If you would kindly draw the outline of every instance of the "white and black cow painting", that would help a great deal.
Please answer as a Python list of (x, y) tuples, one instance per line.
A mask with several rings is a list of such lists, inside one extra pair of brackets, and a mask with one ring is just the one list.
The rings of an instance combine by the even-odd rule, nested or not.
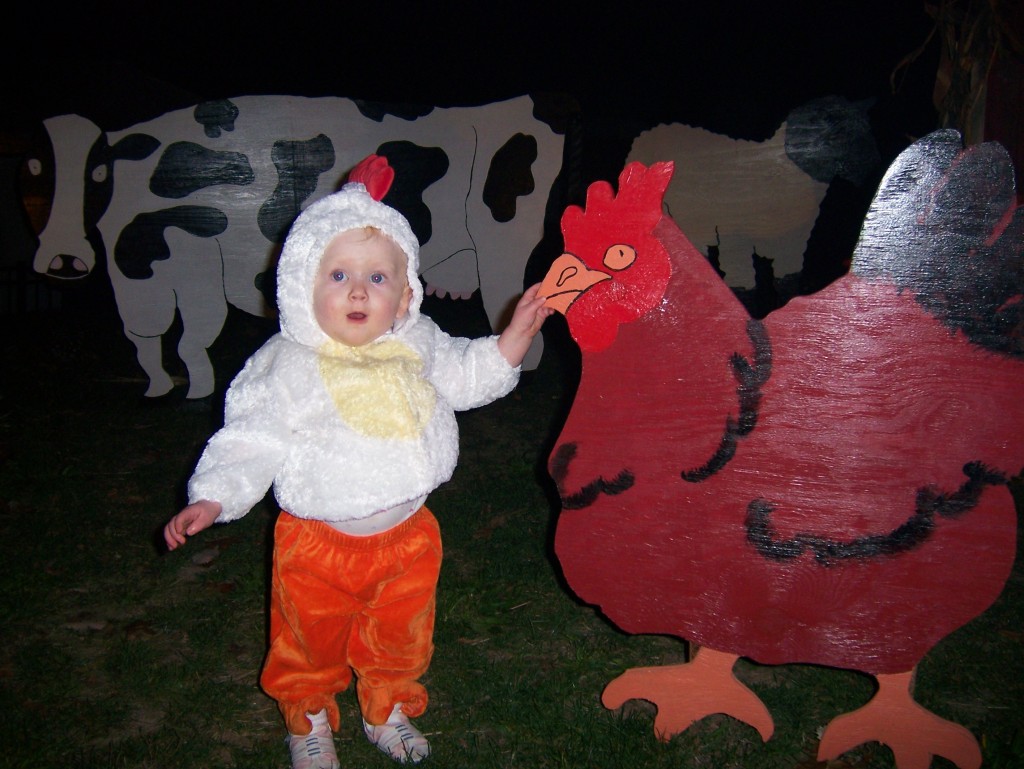
[[(397, 175), (387, 201), (405, 213), (422, 244), (421, 273), (428, 292), (466, 298), (478, 289), (492, 328), (497, 328), (509, 305), (522, 290), (526, 262), (542, 237), (545, 207), (562, 159), (563, 138), (535, 116), (533, 100), (527, 96), (482, 106), (423, 110), (403, 116), (340, 97), (245, 96), (177, 110), (117, 132), (107, 132), (79, 115), (63, 115), (43, 121), (53, 154), (31, 159), (29, 171), (52, 184), (52, 206), (33, 261), (36, 271), (69, 280), (87, 275), (104, 256), (121, 319), (149, 381), (147, 397), (166, 395), (174, 385), (162, 362), (161, 339), (180, 313), (182, 329), (178, 352), (189, 374), (187, 398), (202, 398), (214, 392), (215, 376), (207, 351), (221, 332), (230, 304), (252, 314), (269, 316), (274, 264), (287, 229), (302, 208), (341, 186), (349, 169), (371, 152), (387, 156)], [(539, 335), (523, 366), (535, 368), (541, 353)]]

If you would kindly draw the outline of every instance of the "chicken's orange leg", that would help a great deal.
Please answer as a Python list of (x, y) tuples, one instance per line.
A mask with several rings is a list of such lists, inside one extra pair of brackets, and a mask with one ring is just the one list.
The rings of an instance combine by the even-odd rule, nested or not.
[(827, 761), (864, 742), (878, 741), (892, 748), (897, 769), (929, 769), (933, 755), (942, 755), (962, 769), (979, 769), (982, 756), (976, 739), (970, 731), (958, 724), (943, 719), (919, 705), (911, 696), (913, 671), (905, 673), (877, 676), (879, 688), (874, 697), (860, 709), (839, 716), (830, 722), (823, 733), (818, 752), (818, 761)]
[(774, 730), (773, 720), (765, 705), (753, 692), (738, 680), (732, 672), (738, 656), (700, 647), (688, 664), (630, 669), (609, 683), (602, 695), (602, 703), (609, 709), (617, 708), (629, 699), (638, 698), (653, 702), (658, 709), (654, 725), (658, 739), (667, 740), (708, 715), (723, 713), (753, 726), (767, 742)]

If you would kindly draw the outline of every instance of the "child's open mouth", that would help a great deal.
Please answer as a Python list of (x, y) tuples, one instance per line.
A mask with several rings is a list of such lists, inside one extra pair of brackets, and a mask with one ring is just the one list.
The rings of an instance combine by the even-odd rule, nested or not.
[(354, 321), (361, 321), (366, 319), (365, 313), (358, 312), (354, 312), (347, 315), (348, 319)]

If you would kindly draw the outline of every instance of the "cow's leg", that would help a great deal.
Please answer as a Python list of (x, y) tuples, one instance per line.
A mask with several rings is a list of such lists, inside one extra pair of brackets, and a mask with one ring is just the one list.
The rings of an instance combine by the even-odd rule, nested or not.
[(167, 394), (173, 387), (173, 382), (170, 376), (163, 368), (161, 335), (151, 336), (146, 336), (135, 333), (126, 326), (125, 331), (126, 337), (135, 345), (138, 362), (149, 379), (149, 384), (145, 393), (145, 397), (157, 397)]
[[(510, 260), (502, 265), (481, 258), (481, 296), (491, 327), (495, 333), (500, 333), (507, 325), (522, 293), (523, 275), (525, 260), (517, 264)], [(523, 370), (532, 370), (537, 367), (543, 351), (543, 339), (541, 334), (537, 334), (532, 342), (522, 363)]]
[(189, 381), (188, 398), (203, 398), (214, 391), (214, 374), (207, 350), (220, 333), (227, 315), (219, 251), (211, 239), (195, 238), (176, 228), (170, 228), (164, 232), (171, 256), (166, 260), (153, 263), (153, 275), (147, 279), (130, 280), (112, 270), (111, 277), (127, 337), (135, 344), (138, 361), (150, 380), (146, 397), (157, 397), (168, 393), (174, 384), (164, 368), (162, 358), (162, 337), (172, 325), (177, 310), (182, 320), (182, 334), (178, 346), (178, 353), (187, 370)]
[(122, 320), (125, 336), (135, 345), (137, 361), (150, 381), (145, 397), (157, 397), (167, 394), (173, 387), (172, 379), (164, 368), (162, 356), (162, 337), (174, 322), (175, 304), (173, 288), (164, 285), (155, 278), (136, 280), (127, 279), (117, 271), (115, 263), (108, 264), (118, 310)]
[(258, 232), (252, 232), (239, 229), (229, 231), (217, 239), (223, 254), (223, 292), (228, 304), (257, 317), (273, 317), (276, 309), (268, 303), (267, 297), (257, 285), (258, 276), (269, 281), (273, 279), (273, 267), (277, 260), (279, 248), (271, 244)]
[[(185, 365), (189, 376), (189, 387), (186, 398), (197, 399), (207, 397), (213, 393), (215, 382), (214, 369), (207, 350), (217, 338), (227, 315), (227, 305), (222, 301), (218, 307), (210, 307), (204, 314), (201, 322), (196, 322), (196, 318), (182, 314), (184, 326), (183, 332), (177, 349), (179, 356)], [(210, 313), (220, 310), (219, 321)]]
[(167, 241), (173, 254), (181, 254), (168, 261), (168, 277), (173, 282), (177, 306), (182, 322), (182, 332), (177, 351), (188, 372), (189, 386), (186, 398), (191, 399), (203, 398), (213, 394), (215, 385), (215, 372), (207, 350), (219, 336), (228, 315), (219, 243), (213, 238), (193, 238), (180, 230), (167, 230)]

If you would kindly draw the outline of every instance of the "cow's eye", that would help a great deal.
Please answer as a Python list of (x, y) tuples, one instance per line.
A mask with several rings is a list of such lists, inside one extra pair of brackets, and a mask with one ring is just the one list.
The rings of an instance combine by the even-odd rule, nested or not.
[(106, 165), (100, 165), (93, 169), (91, 176), (94, 182), (101, 183), (106, 181), (108, 174), (108, 169)]

